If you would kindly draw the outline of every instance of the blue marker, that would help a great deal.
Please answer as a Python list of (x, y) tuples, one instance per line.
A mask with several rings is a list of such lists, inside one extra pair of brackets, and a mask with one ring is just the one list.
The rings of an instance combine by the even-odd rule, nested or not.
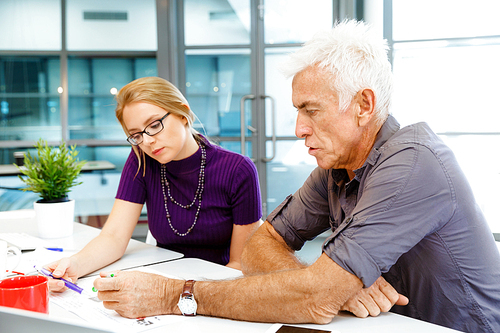
[(63, 248), (51, 247), (46, 247), (45, 249), (52, 251), (59, 252), (63, 252)]

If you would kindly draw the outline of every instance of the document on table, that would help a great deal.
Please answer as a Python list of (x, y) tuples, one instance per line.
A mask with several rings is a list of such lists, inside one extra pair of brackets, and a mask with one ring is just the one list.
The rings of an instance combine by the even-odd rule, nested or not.
[[(113, 310), (106, 309), (101, 301), (98, 301), (96, 297), (92, 298), (88, 298), (75, 292), (67, 289), (64, 293), (51, 293), (50, 298), (50, 302), (71, 312), (87, 322), (118, 332), (142, 332), (151, 329), (185, 320), (185, 317), (173, 315), (163, 315), (148, 317), (137, 319), (130, 319), (121, 316)], [(96, 277), (90, 277), (77, 280), (77, 285), (89, 293), (95, 293), (92, 291), (93, 283)], [(176, 277), (166, 275), (152, 269), (143, 267), (135, 270), (166, 276), (172, 278)]]
[(67, 251), (61, 252), (48, 250), (42, 247), (38, 247), (35, 251), (25, 252), (22, 254), (21, 259), (18, 265), (13, 271), (19, 272), (30, 275), (32, 274), (36, 274), (36, 270), (34, 268), (35, 265), (44, 266), (50, 263), (58, 260), (64, 257), (68, 257), (76, 253), (76, 251)]
[(29, 250), (34, 250), (39, 247), (46, 247), (50, 246), (47, 241), (37, 237), (24, 233), (0, 233), (0, 238), (8, 242), (9, 244), (18, 248), (22, 251)]

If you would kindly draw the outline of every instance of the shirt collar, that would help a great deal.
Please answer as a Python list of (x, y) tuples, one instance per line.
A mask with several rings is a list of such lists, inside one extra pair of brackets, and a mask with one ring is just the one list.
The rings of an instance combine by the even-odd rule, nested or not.
[[(379, 149), (382, 145), (400, 129), (400, 125), (395, 118), (390, 114), (377, 134), (375, 142), (371, 151), (368, 157), (363, 166), (353, 171), (356, 174), (355, 179), (360, 178), (364, 171), (366, 167), (367, 163), (374, 165), (378, 159), (380, 154)], [(347, 172), (343, 169), (332, 169), (332, 176), (334, 181), (338, 184), (347, 177)]]
[(361, 169), (368, 163), (374, 165), (378, 159), (379, 155), (380, 155), (379, 148), (388, 141), (390, 137), (391, 137), (400, 129), (400, 125), (395, 118), (390, 114), (379, 131), (372, 149), (366, 161)]

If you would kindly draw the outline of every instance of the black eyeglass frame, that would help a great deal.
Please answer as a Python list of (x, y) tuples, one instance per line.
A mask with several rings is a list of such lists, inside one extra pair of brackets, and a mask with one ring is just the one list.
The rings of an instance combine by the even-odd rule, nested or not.
[[(148, 125), (147, 125), (143, 131), (134, 133), (132, 134), (126, 139), (129, 144), (136, 146), (140, 145), (143, 141), (143, 135), (146, 134), (150, 136), (153, 136), (161, 132), (164, 128), (163, 120), (171, 113), (169, 112), (166, 114), (161, 118), (152, 122)], [(158, 123), (161, 125), (161, 129), (154, 133), (151, 133), (151, 131), (148, 132), (148, 128), (149, 128), (154, 124), (155, 124)], [(142, 135), (141, 136), (141, 140), (139, 142), (132, 137), (137, 135), (138, 134)]]

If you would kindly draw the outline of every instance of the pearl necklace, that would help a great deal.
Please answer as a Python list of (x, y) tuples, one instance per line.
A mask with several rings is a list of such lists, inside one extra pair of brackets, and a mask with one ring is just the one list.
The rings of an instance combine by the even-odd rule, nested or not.
[[(200, 142), (201, 154), (201, 159), (200, 170), (198, 180), (198, 186), (193, 199), (192, 202), (186, 205), (183, 205), (178, 202), (172, 197), (170, 188), (168, 180), (166, 176), (166, 165), (164, 164), (161, 165), (161, 177), (162, 189), (164, 198), (165, 208), (167, 220), (170, 227), (176, 235), (183, 237), (190, 233), (193, 229), (197, 221), (199, 214), (201, 206), (202, 199), (202, 195), (204, 188), (205, 171), (206, 159), (206, 152), (204, 144)], [(167, 204), (167, 196), (173, 203), (184, 209), (190, 209), (195, 203), (198, 199), (198, 205), (193, 224), (188, 229), (185, 233), (181, 233), (172, 225), (170, 215)], [(165, 193), (165, 186), (167, 189), (167, 193)]]

